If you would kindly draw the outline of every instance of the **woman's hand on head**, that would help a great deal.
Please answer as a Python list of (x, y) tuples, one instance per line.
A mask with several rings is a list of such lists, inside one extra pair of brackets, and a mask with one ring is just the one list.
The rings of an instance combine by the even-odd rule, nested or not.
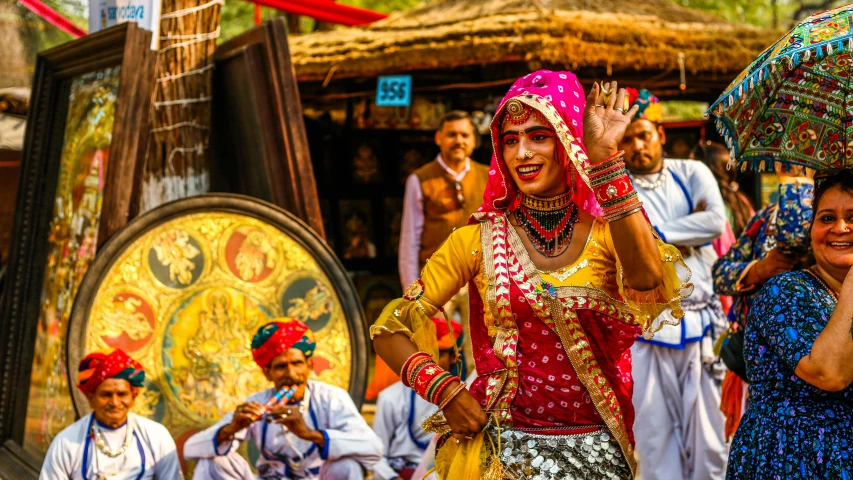
[[(588, 94), (584, 116), (584, 142), (590, 162), (596, 163), (618, 152), (618, 145), (632, 119), (639, 107), (635, 105), (626, 111), (624, 110), (627, 94), (624, 89), (619, 89), (617, 93), (612, 91), (617, 89), (617, 82), (607, 82), (600, 86), (596, 81)], [(612, 93), (605, 99), (604, 89)]]

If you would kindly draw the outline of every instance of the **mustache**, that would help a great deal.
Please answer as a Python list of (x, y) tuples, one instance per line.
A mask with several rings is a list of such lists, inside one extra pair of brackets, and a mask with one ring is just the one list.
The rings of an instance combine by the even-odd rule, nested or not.
[(647, 154), (640, 152), (636, 152), (631, 156), (631, 160), (634, 161), (640, 160), (642, 158), (651, 161), (651, 156)]

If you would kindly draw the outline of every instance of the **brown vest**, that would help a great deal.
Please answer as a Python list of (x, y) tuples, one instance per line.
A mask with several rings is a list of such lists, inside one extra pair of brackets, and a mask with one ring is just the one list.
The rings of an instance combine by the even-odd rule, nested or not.
[(421, 238), (421, 247), (419, 257), (421, 269), (425, 265), (426, 261), (441, 245), (454, 229), (466, 225), (471, 215), (477, 211), (483, 200), (483, 195), (487, 185), (489, 168), (472, 160), (470, 164), (470, 169), (461, 182), (464, 199), (464, 206), (459, 205), (454, 180), (435, 159), (414, 172), (419, 179), (423, 196), (424, 226)]

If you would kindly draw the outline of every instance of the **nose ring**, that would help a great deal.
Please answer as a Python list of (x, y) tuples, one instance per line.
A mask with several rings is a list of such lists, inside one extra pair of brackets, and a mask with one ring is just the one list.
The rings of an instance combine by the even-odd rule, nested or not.
[(534, 154), (532, 151), (528, 150), (527, 149), (524, 153), (524, 157), (528, 159), (529, 159), (533, 158)]

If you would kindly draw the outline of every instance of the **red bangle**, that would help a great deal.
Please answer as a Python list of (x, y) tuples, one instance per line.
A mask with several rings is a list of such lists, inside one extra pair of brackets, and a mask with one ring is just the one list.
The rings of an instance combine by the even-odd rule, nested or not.
[(413, 367), (427, 360), (431, 360), (431, 357), (426, 352), (417, 352), (410, 356), (404, 363), (400, 373), (400, 376), (403, 382), (407, 387), (411, 387), (411, 382), (410, 378)]
[(441, 393), (446, 389), (446, 387), (455, 381), (460, 380), (456, 377), (446, 372), (445, 371), (446, 375), (442, 374), (446, 378), (442, 378), (432, 392), (428, 392), (430, 398), (430, 402), (434, 404), (438, 405)]

